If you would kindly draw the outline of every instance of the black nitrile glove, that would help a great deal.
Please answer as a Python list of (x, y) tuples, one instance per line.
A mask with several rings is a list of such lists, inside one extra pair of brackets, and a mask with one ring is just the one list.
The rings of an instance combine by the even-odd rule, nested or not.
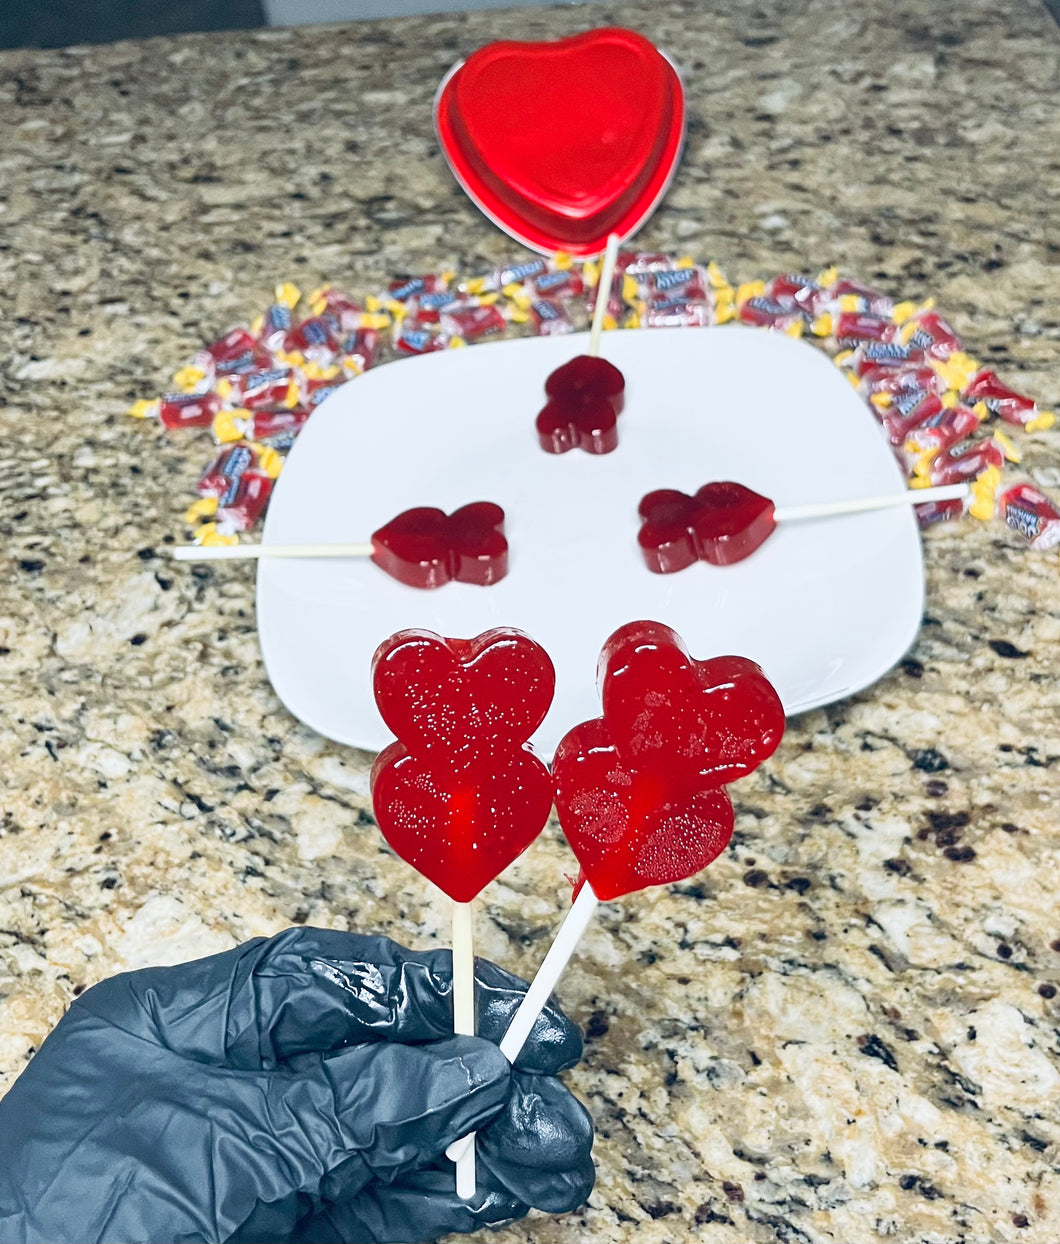
[[(0, 1244), (167, 1244), (304, 1241), (310, 1244), (425, 1241), (523, 1215), (531, 1206), (557, 1213), (583, 1204), (593, 1185), (592, 1128), (588, 1113), (553, 1076), (581, 1057), (581, 1036), (557, 1008), (542, 1014), (513, 1071), (496, 1047), (525, 990), (525, 983), (485, 960), (476, 964), (479, 1037), (452, 1037), (450, 952), (413, 953), (384, 938), (299, 927), (193, 963), (124, 974), (102, 982), (78, 998), (0, 1104)], [(478, 1196), (468, 1204), (456, 1198), (454, 1168), (442, 1155), (453, 1139), (478, 1130)]]

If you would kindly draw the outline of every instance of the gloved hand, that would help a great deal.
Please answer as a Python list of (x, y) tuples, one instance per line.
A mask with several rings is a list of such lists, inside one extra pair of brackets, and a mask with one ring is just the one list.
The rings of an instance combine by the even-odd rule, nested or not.
[[(525, 983), (485, 960), (476, 964), (479, 1037), (452, 1037), (450, 952), (413, 953), (384, 938), (296, 927), (191, 964), (120, 974), (79, 997), (0, 1104), (0, 1244), (111, 1244), (302, 1240), (314, 1244), (428, 1240), (523, 1215), (531, 1206), (560, 1213), (581, 1205), (594, 1185), (589, 1115), (553, 1075), (581, 1057), (581, 1036), (557, 1008), (543, 1013), (513, 1071), (496, 1046), (525, 989)], [(442, 1155), (449, 1142), (478, 1131), (478, 1196), (468, 1204), (456, 1198), (454, 1167)]]

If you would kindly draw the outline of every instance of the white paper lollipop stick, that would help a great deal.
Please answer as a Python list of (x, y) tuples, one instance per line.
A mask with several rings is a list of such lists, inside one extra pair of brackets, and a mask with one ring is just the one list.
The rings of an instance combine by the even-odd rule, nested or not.
[[(500, 1044), (500, 1050), (510, 1062), (514, 1063), (530, 1033), (536, 1020), (545, 1006), (597, 908), (599, 901), (590, 884), (586, 881), (568, 912), (557, 935), (512, 1019)], [(463, 1153), (474, 1150), (474, 1133), (453, 1143), (446, 1152), (448, 1156), (459, 1164)]]
[(778, 523), (833, 516), (910, 505), (961, 498), (969, 494), (969, 486), (966, 482), (925, 489), (907, 489), (902, 492), (871, 497), (808, 505), (776, 508), (774, 512), (774, 520)]
[(612, 233), (608, 238), (602, 261), (597, 287), (594, 314), (591, 326), (589, 347), (587, 353), (593, 358), (599, 355), (600, 340), (605, 315), (608, 307), (620, 240), (618, 234)]
[(260, 544), (202, 546), (198, 545), (175, 546), (171, 551), (173, 558), (180, 561), (194, 561), (237, 560), (271, 558), (349, 558), (370, 556), (374, 550), (371, 543), (343, 544), (274, 545)]
[[(472, 902), (453, 902), (452, 945), (454, 1034), (475, 1036), (473, 925)], [(471, 1143), (463, 1149), (459, 1157), (453, 1159), (456, 1163), (456, 1188), (458, 1196), (465, 1200), (473, 1199), (476, 1191), (476, 1174), (475, 1145)]]

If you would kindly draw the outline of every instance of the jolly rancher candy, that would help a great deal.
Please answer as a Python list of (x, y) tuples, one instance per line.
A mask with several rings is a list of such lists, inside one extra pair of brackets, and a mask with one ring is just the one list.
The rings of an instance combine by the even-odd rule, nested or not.
[(1004, 421), (1033, 431), (1050, 427), (1056, 421), (1051, 412), (1040, 411), (1035, 401), (1016, 392), (1001, 382), (993, 371), (982, 370), (972, 377), (962, 394), (965, 400), (974, 403), (978, 413), (981, 405), (983, 416), (987, 413), (995, 414)]
[(1044, 493), (1027, 483), (1021, 483), (1003, 492), (997, 501), (1001, 516), (1008, 525), (1028, 539), (1034, 548), (1048, 550), (1060, 545), (1060, 513)]

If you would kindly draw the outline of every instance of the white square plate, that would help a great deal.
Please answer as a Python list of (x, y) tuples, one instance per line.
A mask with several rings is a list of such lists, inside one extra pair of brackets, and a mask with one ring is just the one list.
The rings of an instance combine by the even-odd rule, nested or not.
[(773, 499), (777, 507), (901, 491), (906, 484), (871, 412), (831, 361), (815, 347), (765, 330), (730, 326), (707, 329), (627, 330), (604, 335), (604, 354), (623, 371), (627, 384), (617, 449), (609, 455), (547, 454), (538, 447), (534, 425), (548, 373), (587, 348), (587, 335), (505, 341), (414, 358), (369, 371), (328, 398), (303, 429), (275, 488), (264, 532), (265, 543), (360, 542), (402, 510), (427, 504), (450, 511), (470, 501), (490, 500), (504, 507), (510, 552), (509, 574), (492, 588), (453, 583), (429, 592), (397, 583), (368, 560), (261, 560), (258, 572), (258, 626), (267, 673), (288, 710), (318, 732), (344, 744), (377, 751), (391, 740), (370, 694), (370, 660), (378, 644), (396, 630), (414, 627), (463, 638), (503, 624), (520, 628), (542, 644), (556, 665), (557, 683), (554, 705), (534, 741), (546, 758), (570, 726), (600, 713), (594, 673), (601, 644), (621, 624), (643, 617), (671, 624), (698, 659), (731, 652), (756, 660), (776, 687), (789, 715), (842, 698), (878, 679), (904, 654), (918, 632), (923, 606), (922, 546), (910, 507), (783, 525), (747, 560), (726, 568), (700, 563), (674, 575), (654, 575), (644, 565), (636, 542), (638, 501), (653, 488), (673, 487), (690, 493), (710, 480), (734, 479)]

